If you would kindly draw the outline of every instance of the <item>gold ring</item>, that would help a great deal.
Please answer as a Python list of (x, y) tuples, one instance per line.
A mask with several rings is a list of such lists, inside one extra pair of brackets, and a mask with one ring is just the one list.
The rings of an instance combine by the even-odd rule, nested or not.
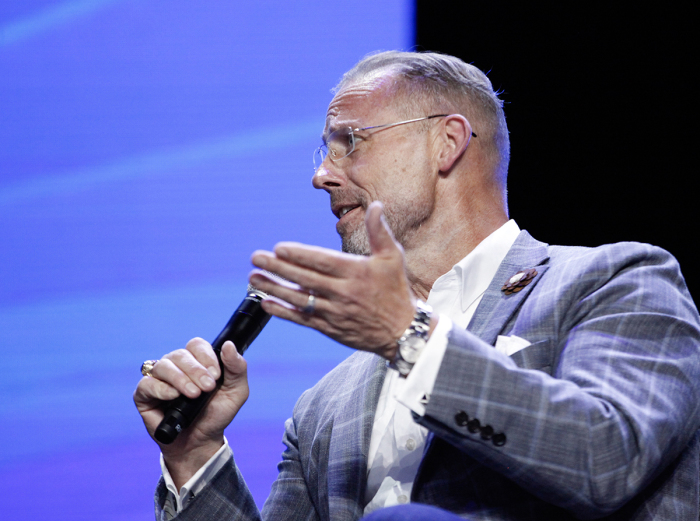
[(145, 361), (144, 361), (141, 367), (141, 373), (143, 376), (152, 377), (151, 371), (152, 371), (155, 365), (158, 361), (159, 360), (147, 360)]

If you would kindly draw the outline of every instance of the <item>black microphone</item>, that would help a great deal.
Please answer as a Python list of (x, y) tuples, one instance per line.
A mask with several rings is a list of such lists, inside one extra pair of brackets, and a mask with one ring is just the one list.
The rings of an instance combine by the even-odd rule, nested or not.
[(224, 328), (212, 344), (221, 368), (221, 375), (214, 390), (210, 392), (202, 392), (198, 397), (193, 399), (182, 395), (167, 403), (164, 417), (154, 433), (156, 440), (164, 444), (171, 444), (180, 432), (188, 427), (223, 383), (224, 371), (221, 359), (221, 348), (226, 341), (231, 340), (236, 347), (238, 352), (242, 355), (272, 317), (262, 309), (261, 302), (268, 295), (249, 284), (246, 297), (234, 313)]

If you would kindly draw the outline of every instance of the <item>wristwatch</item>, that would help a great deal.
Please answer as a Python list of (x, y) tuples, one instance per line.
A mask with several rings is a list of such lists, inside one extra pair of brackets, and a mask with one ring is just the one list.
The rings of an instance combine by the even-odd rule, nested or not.
[(423, 349), (427, 343), (430, 326), (430, 321), (432, 312), (432, 308), (424, 302), (417, 300), (416, 312), (410, 325), (397, 342), (398, 348), (393, 361), (387, 363), (388, 367), (398, 371), (400, 376), (405, 378), (410, 372), (417, 361)]

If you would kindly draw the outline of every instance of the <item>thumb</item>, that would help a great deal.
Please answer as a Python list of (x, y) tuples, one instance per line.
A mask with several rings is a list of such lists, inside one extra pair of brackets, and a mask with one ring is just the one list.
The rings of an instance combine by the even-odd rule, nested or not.
[(385, 219), (383, 209), (383, 204), (379, 201), (374, 201), (369, 206), (367, 211), (365, 223), (368, 235), (371, 252), (373, 255), (390, 253), (400, 249), (400, 245), (396, 241)]
[(221, 351), (221, 357), (224, 374), (224, 378), (222, 386), (226, 387), (233, 384), (241, 378), (246, 376), (247, 370), (247, 363), (243, 357), (238, 352), (232, 341), (226, 341), (223, 345)]

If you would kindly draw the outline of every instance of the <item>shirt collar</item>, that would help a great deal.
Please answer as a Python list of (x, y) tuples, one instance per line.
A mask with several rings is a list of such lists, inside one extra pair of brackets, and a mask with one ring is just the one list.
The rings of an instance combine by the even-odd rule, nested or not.
[(460, 306), (463, 314), (486, 291), (498, 268), (515, 241), (520, 231), (515, 221), (511, 219), (492, 233), (481, 242), (465, 257), (460, 261), (447, 273), (441, 276), (435, 283), (436, 289), (445, 284), (455, 284), (460, 290), (461, 297)]

